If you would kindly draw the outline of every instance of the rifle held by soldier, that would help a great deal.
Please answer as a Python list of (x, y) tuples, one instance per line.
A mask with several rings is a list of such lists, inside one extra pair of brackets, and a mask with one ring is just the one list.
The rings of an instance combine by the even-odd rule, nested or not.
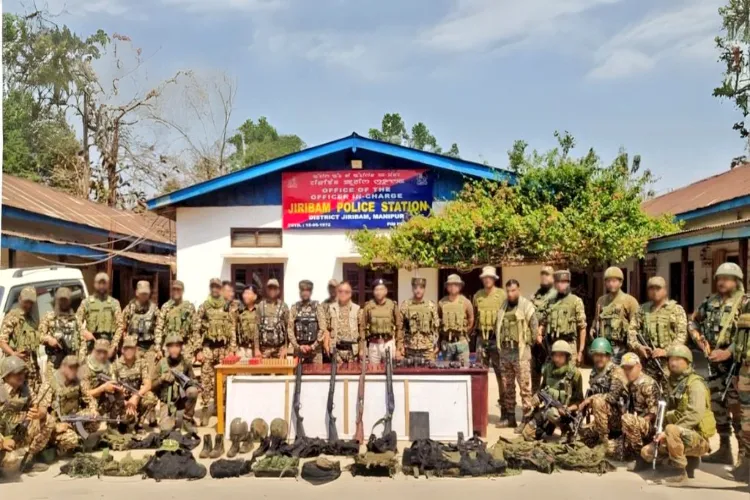
[(111, 377), (103, 373), (97, 374), (97, 379), (103, 384), (109, 382), (116, 386), (121, 388), (127, 392), (134, 394), (139, 394), (139, 389), (131, 385), (124, 382), (118, 381)]
[(197, 387), (200, 391), (204, 391), (204, 387), (196, 380), (192, 379), (182, 372), (172, 367), (171, 371), (177, 382), (180, 387), (180, 396), (185, 398), (186, 391), (191, 387)]
[(331, 368), (328, 397), (327, 401), (326, 416), (328, 435), (328, 441), (331, 442), (338, 440), (338, 436), (336, 426), (336, 418), (333, 414), (335, 389), (337, 369), (336, 356), (336, 349), (333, 345), (331, 357), (332, 357)]
[(363, 416), (364, 412), (365, 379), (367, 370), (367, 356), (363, 353), (361, 363), (361, 368), (359, 380), (356, 411), (357, 411), (356, 418), (356, 423), (355, 440), (361, 444), (364, 440)]
[(295, 373), (295, 384), (292, 407), (293, 411), (293, 415), (295, 422), (295, 439), (303, 438), (306, 437), (303, 424), (304, 419), (300, 414), (301, 403), (300, 402), (302, 375), (302, 359), (298, 357)]

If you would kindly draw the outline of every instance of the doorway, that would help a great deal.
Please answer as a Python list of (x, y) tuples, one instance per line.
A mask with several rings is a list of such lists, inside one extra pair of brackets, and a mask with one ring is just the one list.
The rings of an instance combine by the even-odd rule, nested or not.
[(669, 295), (670, 299), (675, 300), (683, 306), (688, 314), (694, 312), (694, 287), (695, 283), (694, 270), (694, 262), (689, 260), (687, 272), (687, 298), (681, 297), (681, 286), (682, 262), (674, 262), (670, 263), (669, 272)]
[(240, 283), (244, 285), (254, 284), (261, 291), (265, 290), (265, 286), (268, 280), (274, 278), (279, 281), (281, 295), (283, 298), (284, 276), (284, 263), (269, 263), (267, 264), (231, 264), (231, 279), (236, 284)]
[(354, 263), (343, 263), (343, 279), (351, 284), (352, 290), (352, 301), (363, 307), (366, 302), (373, 298), (372, 287), (372, 282), (377, 279), (383, 279), (388, 287), (388, 293), (387, 297), (397, 302), (398, 284), (398, 272), (385, 269), (374, 269)]

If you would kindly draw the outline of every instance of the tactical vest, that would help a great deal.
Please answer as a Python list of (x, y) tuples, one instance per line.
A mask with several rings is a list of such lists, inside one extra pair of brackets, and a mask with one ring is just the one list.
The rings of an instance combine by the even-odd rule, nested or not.
[(653, 303), (649, 302), (641, 306), (643, 328), (646, 339), (656, 348), (665, 348), (672, 344), (677, 336), (672, 319), (674, 311), (677, 306), (676, 300), (668, 300), (661, 308), (655, 311), (653, 309)]
[[(721, 298), (718, 294), (710, 297), (707, 304), (705, 316), (703, 319), (701, 332), (708, 342), (712, 349), (729, 345), (736, 332), (736, 325), (735, 318), (739, 311), (739, 307), (734, 307), (735, 301), (740, 301), (742, 297), (742, 293), (736, 292), (732, 299), (722, 305)], [(724, 339), (721, 339), (723, 345), (718, 345), (720, 335), (725, 329)]]
[(299, 301), (296, 305), (296, 316), (294, 322), (295, 336), (299, 345), (311, 345), (317, 340), (319, 328), (317, 317), (318, 301), (310, 301), (307, 305)]
[(128, 367), (123, 361), (119, 360), (114, 364), (114, 374), (117, 381), (125, 383), (135, 388), (139, 388), (143, 382), (142, 377), (142, 359), (136, 359), (132, 366)]
[(369, 331), (368, 336), (376, 336), (391, 337), (394, 333), (394, 326), (393, 316), (395, 305), (393, 302), (387, 301), (384, 304), (369, 308), (369, 312), (367, 320), (369, 323)]
[(28, 407), (31, 397), (31, 392), (25, 383), (17, 395), (11, 396), (7, 391), (3, 382), (0, 380), (0, 434), (6, 436), (11, 436), (14, 432), (16, 427), (21, 421), (22, 414)]
[(184, 340), (186, 340), (190, 331), (191, 321), (191, 315), (192, 311), (187, 302), (183, 301), (178, 305), (176, 305), (171, 301), (171, 305), (165, 317), (165, 331), (166, 336), (173, 335), (178, 335)]
[(452, 342), (466, 335), (466, 315), (464, 301), (459, 297), (457, 301), (444, 300), (441, 304), (443, 330), (449, 342)]
[(696, 382), (700, 383), (705, 393), (705, 407), (702, 418), (695, 430), (704, 438), (708, 439), (716, 434), (716, 423), (714, 415), (711, 409), (711, 394), (703, 378), (694, 373), (690, 373), (686, 378), (677, 385), (669, 395), (668, 408), (675, 410), (677, 414), (683, 414), (688, 410), (689, 404), (689, 398), (688, 389), (691, 384)]
[(257, 310), (254, 306), (252, 310), (245, 308), (241, 313), (239, 318), (240, 334), (238, 341), (240, 345), (245, 346), (249, 345), (253, 340), (257, 331)]
[(577, 338), (578, 328), (575, 309), (577, 296), (569, 294), (564, 297), (551, 303), (549, 309), (547, 324), (547, 333), (551, 339), (556, 340), (560, 339), (568, 341), (573, 341)]
[(353, 303), (349, 303), (349, 312), (348, 317), (341, 317), (341, 306), (336, 302), (329, 305), (329, 312), (331, 320), (332, 334), (335, 338), (337, 343), (346, 344), (354, 346), (359, 343), (359, 326), (358, 322), (359, 306)]
[(108, 375), (110, 371), (110, 363), (106, 362), (100, 365), (94, 358), (92, 353), (86, 360), (85, 366), (87, 369), (85, 373), (88, 379), (91, 388), (96, 388), (103, 383), (97, 379), (97, 375), (103, 373)]
[(413, 335), (430, 335), (434, 332), (433, 317), (429, 301), (423, 300), (420, 302), (408, 301), (405, 318), (406, 333)]
[[(161, 383), (159, 387), (159, 399), (163, 402), (169, 404), (173, 404), (179, 399), (180, 391), (179, 383), (175, 380), (170, 384)], [(185, 364), (184, 358), (181, 357), (179, 363), (173, 366), (169, 365), (169, 358), (166, 357), (161, 359), (158, 365), (159, 377), (174, 369), (187, 375), (187, 370)]]
[(133, 313), (131, 314), (128, 326), (128, 335), (137, 336), (139, 347), (147, 347), (154, 343), (155, 338), (154, 334), (156, 314), (158, 310), (156, 306), (153, 302), (149, 302), (149, 306), (146, 311), (140, 312), (141, 306), (137, 303), (133, 308)]
[(28, 353), (31, 352), (36, 352), (40, 344), (40, 338), (38, 330), (31, 320), (21, 313), (19, 315), (20, 323), (17, 330), (14, 333), (9, 340), (9, 344), (15, 351)]
[(485, 341), (494, 336), (498, 314), (498, 312), (503, 302), (502, 295), (496, 288), (491, 295), (486, 295), (481, 291), (474, 297), (477, 305), (478, 319), (477, 328)]
[(626, 315), (626, 309), (623, 301), (618, 300), (623, 294), (618, 294), (610, 303), (602, 307), (599, 313), (599, 319), (600, 325), (599, 332), (599, 336), (614, 341), (621, 342), (626, 341), (629, 325)]
[(543, 366), (542, 374), (546, 384), (545, 389), (553, 399), (565, 405), (570, 404), (574, 389), (573, 384), (576, 374), (576, 368), (569, 363), (561, 368), (556, 368), (550, 361)]
[[(78, 324), (75, 315), (66, 313), (55, 313), (54, 319), (52, 325), (52, 329), (51, 336), (56, 339), (63, 352), (63, 357), (72, 354), (77, 354), (80, 346), (80, 334)], [(48, 355), (55, 355), (58, 351), (45, 344), (45, 350)]]
[(77, 413), (82, 409), (80, 404), (82, 397), (81, 385), (77, 382), (68, 386), (65, 382), (64, 377), (58, 372), (56, 372), (50, 382), (55, 392), (55, 401), (53, 401), (53, 408), (58, 417), (63, 416), (69, 416)]
[(94, 336), (97, 339), (103, 338), (111, 341), (117, 326), (115, 316), (116, 312), (114, 300), (112, 297), (102, 300), (92, 295), (88, 300), (88, 310), (86, 318), (86, 327)]
[(259, 308), (260, 320), (260, 342), (262, 346), (269, 347), (280, 347), (285, 344), (287, 339), (284, 333), (284, 328), (282, 315), (283, 313), (283, 306), (281, 302), (277, 303), (276, 312), (272, 315), (266, 313), (266, 301), (262, 301)]
[(616, 366), (614, 363), (610, 362), (601, 373), (595, 373), (592, 369), (589, 385), (589, 389), (592, 394), (605, 394), (610, 392), (613, 379), (613, 372)]
[(205, 339), (212, 342), (221, 342), (228, 343), (232, 336), (232, 322), (230, 314), (223, 305), (220, 307), (211, 307), (207, 302), (204, 306), (207, 319), (207, 330), (205, 333)]
[(499, 344), (511, 342), (518, 344), (521, 337), (525, 335), (525, 321), (521, 320), (517, 317), (517, 309), (513, 309), (512, 311), (507, 311), (503, 314), (499, 337), (497, 340)]
[(549, 304), (556, 296), (556, 292), (554, 288), (551, 288), (543, 292), (541, 288), (530, 298), (537, 311), (544, 311)]

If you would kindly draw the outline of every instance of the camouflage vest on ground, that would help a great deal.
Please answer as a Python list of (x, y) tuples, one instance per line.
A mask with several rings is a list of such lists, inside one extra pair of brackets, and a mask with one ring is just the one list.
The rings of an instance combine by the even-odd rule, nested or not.
[(158, 311), (157, 307), (153, 302), (149, 302), (148, 308), (144, 311), (142, 305), (135, 304), (127, 326), (128, 330), (128, 335), (136, 336), (138, 340), (139, 346), (153, 343), (155, 339), (154, 331), (156, 324), (156, 315)]
[(317, 340), (319, 328), (317, 317), (317, 312), (319, 305), (317, 301), (310, 301), (305, 304), (301, 301), (296, 303), (296, 316), (294, 322), (294, 333), (298, 343), (301, 345), (308, 345), (312, 344)]
[(342, 317), (341, 312), (341, 307), (336, 301), (329, 306), (329, 313), (330, 317), (332, 334), (336, 339), (337, 343), (356, 345), (359, 341), (359, 326), (358, 317), (360, 308), (358, 304), (350, 303), (348, 317)]
[(189, 303), (183, 300), (179, 305), (174, 305), (174, 301), (170, 299), (169, 308), (165, 318), (165, 336), (176, 335), (180, 336), (184, 340), (186, 340), (189, 334), (191, 325), (191, 317), (192, 311)]
[(653, 309), (654, 306), (652, 302), (647, 302), (641, 306), (643, 333), (647, 341), (657, 348), (665, 348), (672, 344), (677, 336), (677, 333), (672, 322), (672, 316), (677, 306), (677, 302), (673, 300), (668, 300), (662, 307), (655, 311)]
[(704, 317), (701, 325), (701, 332), (708, 342), (712, 349), (718, 347), (724, 347), (730, 344), (737, 330), (736, 323), (740, 307), (739, 306), (743, 296), (742, 292), (736, 292), (734, 296), (729, 300), (722, 304), (722, 300), (721, 296), (717, 294), (710, 296), (707, 300)]
[(113, 297), (107, 297), (104, 301), (95, 296), (89, 296), (88, 301), (87, 314), (85, 318), (86, 325), (86, 329), (92, 333), (96, 339), (103, 338), (111, 341), (114, 335), (117, 326), (115, 317), (116, 311)]
[(244, 308), (240, 314), (239, 319), (239, 334), (238, 343), (242, 346), (248, 346), (253, 340), (257, 331), (257, 308), (253, 306), (253, 309)]
[(58, 417), (63, 416), (69, 416), (78, 413), (81, 409), (82, 392), (80, 383), (77, 381), (71, 385), (66, 384), (63, 375), (59, 372), (55, 372), (50, 382), (51, 386), (54, 391), (55, 397), (52, 403), (54, 410)]
[(578, 327), (576, 317), (576, 296), (572, 294), (567, 294), (564, 298), (557, 299), (549, 304), (547, 323), (547, 333), (552, 340), (563, 339), (561, 340), (572, 341), (576, 339), (578, 332)]
[[(412, 299), (407, 301), (404, 316), (404, 324), (405, 328), (404, 335), (404, 342), (406, 348), (415, 350), (422, 349), (424, 345), (432, 344), (432, 337), (435, 333), (433, 319), (433, 315), (431, 307), (435, 307), (430, 301), (424, 300), (417, 302)], [(425, 341), (424, 337), (428, 337), (430, 341)]]
[(689, 409), (689, 386), (695, 383), (699, 383), (705, 392), (705, 402), (706, 406), (703, 412), (703, 417), (694, 430), (700, 434), (703, 438), (708, 439), (716, 434), (716, 423), (714, 415), (711, 409), (711, 394), (703, 378), (693, 372), (679, 382), (671, 391), (668, 398), (667, 405), (667, 410), (673, 410), (678, 414), (684, 414)]
[(231, 340), (232, 334), (232, 322), (230, 314), (223, 304), (217, 307), (210, 305), (207, 300), (204, 305), (207, 322), (205, 335), (205, 339), (211, 342), (223, 342), (227, 343)]
[(441, 302), (442, 320), (443, 330), (450, 342), (454, 341), (461, 337), (465, 336), (467, 332), (465, 304), (463, 299), (460, 296), (457, 300), (453, 301), (445, 299)]
[(494, 288), (488, 296), (485, 290), (480, 290), (475, 296), (475, 300), (477, 307), (477, 329), (485, 341), (494, 336), (499, 309), (504, 301), (504, 294), (499, 288)]
[(576, 374), (576, 369), (572, 364), (568, 363), (560, 368), (555, 367), (550, 361), (543, 366), (542, 373), (543, 378), (546, 384), (544, 388), (549, 395), (557, 401), (565, 405), (569, 404), (571, 398), (574, 390), (574, 381)]
[(624, 292), (620, 291), (608, 304), (602, 307), (599, 313), (599, 319), (600, 327), (598, 333), (599, 337), (603, 337), (612, 341), (622, 342), (626, 340), (629, 327), (629, 322), (626, 316), (627, 313), (624, 300), (627, 296)]
[(614, 376), (614, 372), (618, 367), (612, 361), (600, 372), (596, 372), (596, 368), (592, 369), (589, 381), (589, 389), (592, 394), (605, 394), (610, 392)]
[(262, 301), (259, 307), (260, 323), (260, 342), (263, 347), (279, 347), (285, 344), (287, 340), (284, 331), (284, 327), (282, 315), (283, 313), (283, 307), (281, 301), (277, 302), (275, 311), (273, 313), (267, 312), (267, 301)]
[(394, 312), (396, 307), (395, 302), (388, 299), (381, 305), (375, 304), (374, 307), (369, 308), (367, 320), (369, 324), (369, 331), (368, 336), (377, 336), (390, 337), (394, 335), (395, 328), (394, 319)]
[[(169, 404), (176, 402), (179, 398), (180, 392), (180, 386), (176, 379), (171, 384), (163, 383), (159, 385), (159, 399), (163, 402)], [(174, 369), (187, 375), (187, 364), (184, 358), (181, 356), (179, 361), (175, 365), (170, 365), (168, 356), (160, 360), (157, 368), (159, 377)]]
[(117, 381), (125, 383), (139, 389), (143, 383), (142, 376), (142, 365), (146, 361), (143, 359), (136, 359), (132, 366), (127, 366), (122, 359), (118, 359), (113, 366), (114, 377)]
[(28, 408), (29, 402), (32, 396), (28, 386), (25, 384), (16, 396), (11, 396), (7, 385), (0, 379), (0, 435), (7, 436), (12, 436), (17, 425), (21, 422), (24, 411)]

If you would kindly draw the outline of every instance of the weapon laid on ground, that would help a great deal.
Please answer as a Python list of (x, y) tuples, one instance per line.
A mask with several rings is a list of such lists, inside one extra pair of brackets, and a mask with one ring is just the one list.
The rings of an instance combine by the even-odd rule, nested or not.
[(300, 414), (300, 406), (301, 408), (300, 400), (302, 376), (302, 360), (300, 357), (297, 362), (295, 373), (295, 385), (292, 406), (295, 423), (295, 439), (303, 438), (306, 437), (303, 425), (303, 418)]
[(333, 415), (335, 387), (337, 370), (336, 355), (336, 349), (333, 345), (331, 355), (332, 359), (331, 366), (331, 370), (328, 395), (326, 413), (326, 417), (328, 433), (328, 441), (331, 442), (338, 440), (338, 436), (336, 426), (336, 417)]
[[(667, 381), (669, 378), (662, 365), (660, 361), (652, 355), (648, 357), (648, 361), (652, 362), (652, 364), (656, 367), (662, 378), (662, 381)], [(641, 333), (636, 333), (636, 337), (639, 343), (644, 346), (648, 348), (653, 352), (655, 349), (652, 343), (645, 338)]]
[(120, 424), (122, 419), (118, 418), (112, 419), (112, 418), (89, 415), (74, 415), (60, 416), (59, 421), (63, 423), (73, 424), (80, 436), (85, 440), (88, 438), (91, 433), (86, 430), (85, 424), (90, 423), (98, 423), (103, 422)]
[(378, 425), (383, 424), (383, 437), (388, 436), (392, 431), (392, 418), (395, 407), (395, 400), (393, 390), (393, 365), (390, 350), (390, 348), (386, 348), (386, 412), (385, 416), (379, 419), (373, 426), (371, 434), (374, 434), (374, 430)]
[(180, 397), (185, 397), (186, 391), (191, 387), (197, 387), (200, 391), (204, 391), (204, 387), (197, 381), (192, 379), (182, 372), (172, 367), (171, 371), (174, 376), (180, 387)]
[(111, 383), (116, 386), (120, 387), (128, 392), (132, 394), (139, 394), (139, 390), (133, 386), (124, 382), (118, 381), (111, 377), (103, 373), (97, 374), (97, 378), (102, 384), (107, 383)]
[(356, 423), (355, 440), (361, 444), (364, 440), (363, 416), (364, 412), (365, 380), (367, 368), (367, 356), (363, 352), (362, 356), (359, 381), (358, 390), (356, 412)]
[[(663, 431), (663, 427), (666, 410), (666, 401), (658, 401), (657, 412), (655, 427), (655, 438), (660, 435)], [(659, 444), (654, 440), (654, 457), (652, 463), (652, 469), (655, 470), (657, 461), (658, 451)]]

